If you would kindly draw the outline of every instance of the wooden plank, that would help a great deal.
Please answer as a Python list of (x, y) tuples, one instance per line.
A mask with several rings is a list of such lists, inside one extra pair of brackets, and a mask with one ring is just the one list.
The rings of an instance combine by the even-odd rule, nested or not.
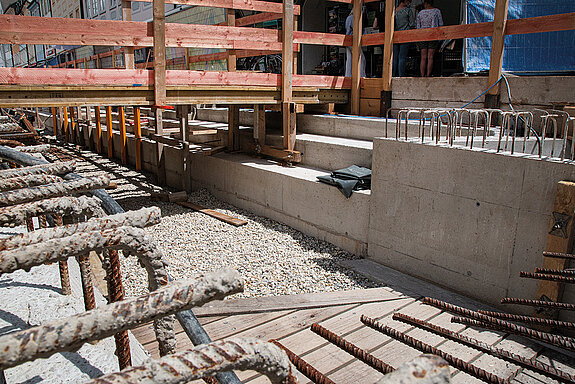
[[(569, 215), (571, 217), (565, 228), (566, 237), (563, 237), (563, 232), (557, 232), (553, 234), (549, 233), (547, 237), (547, 241), (545, 251), (550, 252), (571, 253), (573, 249), (573, 244), (575, 237), (573, 221), (573, 217), (575, 210), (575, 183), (567, 181), (560, 181), (557, 186), (557, 190), (553, 208), (554, 213)], [(560, 301), (563, 289), (563, 285), (557, 282), (540, 280), (537, 296), (537, 300), (545, 300)], [(544, 257), (542, 268), (555, 269), (564, 269), (568, 264), (568, 260), (548, 257)], [(552, 213), (549, 227), (551, 231), (555, 222)]]
[(341, 305), (353, 304), (378, 303), (386, 301), (397, 300), (407, 297), (384, 286), (383, 288), (356, 289), (356, 290), (288, 295), (235, 299), (236, 300), (213, 301), (195, 310), (196, 315), (200, 317), (217, 315), (222, 316), (250, 313), (272, 312), (281, 310), (294, 309), (324, 308)]
[(360, 110), (359, 114), (362, 116), (380, 116), (380, 99), (369, 99), (364, 98), (360, 99)]
[(137, 171), (142, 170), (142, 143), (141, 120), (141, 114), (140, 107), (134, 107), (134, 124), (135, 146), (135, 156), (136, 160), (135, 167)]
[(298, 31), (294, 31), (294, 43), (304, 44), (321, 45), (349, 46), (352, 46), (353, 42), (352, 36), (341, 34), (328, 33), (314, 32)]
[[(235, 71), (236, 69), (236, 51), (234, 50), (228, 50), (227, 53), (227, 70), (230, 71)], [(228, 26), (235, 26), (236, 22), (235, 11), (234, 9), (226, 9), (226, 21)]]
[[(125, 47), (124, 54), (125, 69), (135, 69), (134, 48), (133, 46), (131, 47)], [(122, 16), (122, 21), (132, 21), (132, 17), (131, 0), (121, 0)]]
[(96, 105), (95, 110), (96, 134), (96, 150), (98, 154), (102, 154), (102, 137), (101, 120), (100, 107)]
[(284, 0), (283, 3), (282, 32), (281, 30), (282, 40), (282, 76), (281, 74), (282, 84), (281, 88), (282, 96), (282, 115), (283, 137), (283, 147), (287, 150), (294, 150), (295, 144), (295, 130), (296, 124), (295, 111), (292, 111), (292, 103), (293, 99), (292, 94), (293, 62), (293, 48), (292, 50), (294, 35), (293, 27), (294, 19), (294, 7), (293, 0)]
[(353, 0), (353, 29), (352, 52), (352, 60), (351, 101), (350, 106), (351, 114), (358, 115), (360, 111), (360, 93), (361, 71), (361, 44), (363, 23), (362, 0)]
[(118, 107), (119, 113), (119, 122), (120, 138), (120, 142), (121, 158), (122, 164), (127, 164), (127, 144), (126, 127), (125, 108), (122, 106)]
[(236, 218), (226, 214), (210, 209), (201, 206), (190, 202), (178, 202), (178, 204), (187, 208), (190, 208), (197, 211), (205, 214), (232, 225), (237, 227), (242, 226), (248, 223), (247, 221), (242, 219)]
[[(153, 29), (154, 43), (153, 47), (154, 61), (154, 97), (155, 105), (161, 107), (166, 104), (166, 75), (165, 60), (166, 34), (165, 11), (165, 0), (153, 0)], [(157, 164), (157, 179), (160, 186), (165, 185), (166, 180), (165, 159), (163, 144), (158, 141), (156, 158)], [(163, 134), (163, 117), (161, 108), (156, 108), (155, 112), (156, 134), (161, 137)]]
[(105, 107), (106, 111), (106, 116), (107, 138), (107, 147), (108, 159), (113, 159), (113, 132), (112, 113), (111, 106), (107, 106)]
[[(489, 72), (488, 81), (488, 86), (495, 84), (500, 79), (502, 70), (505, 39), (505, 33), (508, 11), (509, 0), (496, 0), (495, 5), (493, 30)], [(493, 95), (499, 94), (500, 87), (496, 86), (491, 88), (488, 92), (488, 94)]]
[[(282, 9), (281, 4), (277, 3), (258, 0), (252, 0), (248, 1), (240, 0), (166, 0), (166, 4), (174, 4), (189, 5), (209, 7), (220, 8), (228, 8), (273, 13), (282, 14)], [(300, 15), (300, 6), (296, 6), (294, 10), (296, 14)], [(152, 2), (152, 0), (138, 0), (142, 2)]]
[(228, 107), (228, 140), (227, 144), (228, 150), (232, 151), (236, 151), (240, 149), (239, 124), (239, 107), (230, 105)]
[(236, 19), (235, 26), (239, 27), (242, 26), (246, 26), (260, 23), (280, 19), (282, 14), (266, 12), (261, 13), (257, 14), (246, 16)]
[(384, 43), (383, 66), (383, 71), (382, 82), (384, 91), (392, 91), (391, 84), (392, 84), (393, 42), (394, 33), (395, 3), (390, 1), (391, 2), (386, 2), (385, 11), (385, 26)]

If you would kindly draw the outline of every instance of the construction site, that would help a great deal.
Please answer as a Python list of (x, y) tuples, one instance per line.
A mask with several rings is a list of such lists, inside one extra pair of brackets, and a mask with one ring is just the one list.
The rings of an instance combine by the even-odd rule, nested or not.
[[(575, 5), (572, 1), (508, 0), (436, 0), (443, 17), (439, 27), (397, 30), (397, 13), (404, 7), (431, 9), (434, 1), (312, 0), (191, 0), (91, 1), (37, 0), (2, 3), (0, 22), (0, 120), (0, 384), (71, 383), (440, 383), (575, 383), (575, 86)], [(419, 77), (421, 43), (440, 44), (429, 77)], [(395, 76), (394, 44), (408, 47), (404, 76)]]

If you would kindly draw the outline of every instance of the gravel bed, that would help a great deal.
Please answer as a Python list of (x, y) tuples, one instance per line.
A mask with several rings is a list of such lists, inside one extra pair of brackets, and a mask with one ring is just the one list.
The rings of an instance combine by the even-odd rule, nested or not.
[[(249, 297), (335, 291), (374, 287), (378, 285), (363, 277), (338, 265), (338, 260), (351, 259), (355, 256), (331, 244), (306, 235), (290, 227), (269, 219), (254, 215), (217, 199), (206, 190), (199, 190), (189, 195), (189, 201), (248, 221), (247, 225), (235, 227), (206, 215), (175, 204), (155, 201), (149, 198), (150, 191), (160, 189), (150, 182), (150, 178), (88, 152), (82, 152), (82, 156), (90, 161), (79, 164), (78, 172), (87, 175), (102, 173), (102, 164), (110, 171), (114, 181), (118, 183), (118, 189), (109, 192), (127, 211), (147, 206), (159, 206), (162, 212), (162, 222), (146, 230), (164, 253), (170, 274), (175, 278), (194, 278), (223, 267), (231, 266), (239, 271), (245, 279), (245, 291), (232, 297)], [(147, 292), (147, 283), (144, 271), (139, 265), (135, 257), (122, 258), (122, 271), (127, 297)]]

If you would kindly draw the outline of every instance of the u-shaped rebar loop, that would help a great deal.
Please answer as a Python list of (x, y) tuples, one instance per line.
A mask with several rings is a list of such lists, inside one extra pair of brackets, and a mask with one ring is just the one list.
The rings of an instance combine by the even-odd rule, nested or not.
[(0, 170), (0, 179), (10, 178), (23, 176), (36, 174), (59, 175), (63, 175), (74, 171), (76, 166), (75, 162), (69, 161), (71, 162), (63, 162), (43, 164), (36, 165), (19, 168), (4, 170)]
[[(385, 136), (387, 139), (388, 135), (388, 120), (390, 117), (392, 112), (395, 111), (400, 111), (403, 109), (397, 108), (388, 108), (386, 112), (385, 119)], [(398, 120), (396, 118), (396, 141), (398, 138), (398, 133), (397, 124)]]
[(408, 110), (404, 109), (400, 109), (399, 111), (398, 109), (398, 114), (396, 120), (396, 140), (400, 140), (399, 139), (401, 136), (401, 122), (402, 114), (407, 114)]
[(101, 201), (95, 197), (81, 196), (76, 197), (68, 196), (43, 200), (6, 207), (0, 207), (0, 226), (10, 226), (23, 225), (27, 217), (32, 217), (49, 214), (54, 215), (72, 216), (76, 217), (82, 215), (90, 217), (96, 216), (100, 217), (105, 215), (99, 203)]
[(405, 131), (406, 129), (406, 141), (408, 137), (408, 131), (409, 119), (410, 115), (415, 113), (420, 114), (420, 109), (409, 109), (406, 115)]
[[(71, 236), (46, 241), (10, 250), (0, 252), (0, 272), (7, 273), (20, 269), (28, 270), (32, 267), (50, 262), (54, 262), (81, 255), (89, 251), (100, 252), (109, 249), (128, 251), (132, 254), (136, 255), (147, 271), (149, 291), (153, 291), (166, 284), (168, 280), (162, 253), (148, 237), (143, 229), (125, 226), (109, 229), (77, 233)], [(156, 320), (154, 324), (159, 345), (160, 354), (164, 355), (175, 352), (174, 318), (172, 316)]]
[(91, 380), (86, 384), (130, 384), (134, 383), (145, 384), (157, 383), (160, 377), (163, 384), (183, 384), (207, 376), (211, 376), (218, 372), (237, 370), (254, 370), (264, 375), (274, 384), (294, 384), (298, 382), (286, 353), (278, 347), (271, 343), (252, 338), (234, 338), (201, 345), (189, 350), (166, 356), (158, 360), (148, 360), (142, 366), (129, 368), (122, 371)]
[(522, 153), (525, 153), (527, 140), (533, 124), (533, 116), (532, 112), (528, 112), (524, 111), (523, 112), (519, 112), (517, 113), (517, 117), (521, 119), (523, 121), (524, 125), (524, 137), (522, 149)]
[(243, 282), (238, 272), (230, 268), (225, 270), (210, 273), (198, 280), (182, 280), (168, 285), (146, 295), (117, 302), (65, 318), (50, 321), (42, 325), (0, 336), (3, 352), (0, 356), (0, 369), (6, 369), (39, 358), (46, 358), (58, 352), (78, 350), (84, 343), (109, 337), (119, 332), (131, 329), (152, 320), (161, 319), (192, 307), (202, 305), (212, 300), (222, 299), (228, 295), (243, 291)]

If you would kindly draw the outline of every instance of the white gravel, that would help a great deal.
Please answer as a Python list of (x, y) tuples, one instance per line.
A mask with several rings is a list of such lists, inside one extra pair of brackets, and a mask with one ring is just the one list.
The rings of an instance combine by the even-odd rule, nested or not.
[[(189, 196), (189, 201), (248, 221), (247, 225), (235, 227), (206, 215), (175, 204), (154, 201), (149, 198), (149, 191), (158, 189), (143, 175), (87, 152), (81, 152), (83, 156), (91, 161), (80, 164), (77, 172), (89, 175), (101, 173), (103, 164), (112, 171), (111, 175), (119, 188), (109, 193), (127, 210), (156, 205), (162, 209), (162, 223), (146, 229), (162, 250), (169, 265), (169, 272), (175, 278), (193, 278), (226, 266), (236, 268), (245, 279), (245, 292), (233, 297), (249, 297), (334, 291), (373, 287), (378, 285), (361, 276), (338, 265), (337, 260), (350, 259), (355, 256), (331, 244), (306, 235), (278, 222), (254, 215), (217, 199), (206, 190), (199, 190)], [(135, 257), (122, 258), (122, 271), (127, 297), (147, 292), (147, 284), (144, 271), (138, 264)]]

